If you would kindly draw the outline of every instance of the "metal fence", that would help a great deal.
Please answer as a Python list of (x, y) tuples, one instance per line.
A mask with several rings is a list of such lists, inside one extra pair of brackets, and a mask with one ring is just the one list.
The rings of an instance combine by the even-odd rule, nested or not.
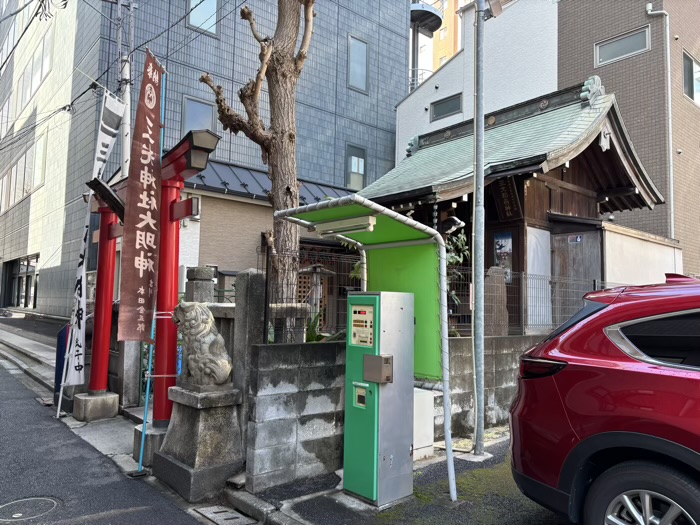
[[(361, 290), (360, 256), (309, 250), (302, 250), (291, 254), (273, 254), (267, 250), (258, 253), (258, 268), (267, 275), (266, 310), (267, 342), (301, 342), (343, 337), (346, 327), (348, 292)], [(588, 292), (620, 285), (596, 280), (587, 280), (508, 272), (495, 267), (486, 271), (484, 306), (486, 336), (497, 336), (548, 333), (576, 313), (582, 307), (582, 297)], [(470, 336), (472, 327), (472, 273), (470, 267), (448, 266), (448, 311), (450, 336)], [(274, 283), (274, 265), (286, 263), (298, 264), (298, 273), (295, 282)]]
[[(265, 319), (268, 330), (268, 342), (287, 342), (316, 341), (343, 333), (345, 329), (347, 310), (347, 297), (349, 292), (361, 290), (360, 255), (332, 253), (310, 249), (292, 253), (273, 253), (268, 249), (258, 252), (258, 269), (265, 273), (267, 286)], [(278, 279), (275, 283), (275, 269), (277, 265), (298, 265), (298, 272), (290, 272), (290, 279)]]

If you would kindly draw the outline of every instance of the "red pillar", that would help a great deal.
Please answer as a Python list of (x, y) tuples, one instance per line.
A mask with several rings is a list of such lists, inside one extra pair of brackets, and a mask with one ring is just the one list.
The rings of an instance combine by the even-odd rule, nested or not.
[[(173, 312), (178, 303), (179, 230), (180, 222), (171, 219), (171, 205), (180, 200), (180, 191), (185, 185), (180, 179), (162, 180), (162, 187), (160, 217), (160, 248), (156, 312)], [(170, 317), (160, 314), (156, 322), (156, 337), (155, 376), (172, 376), (154, 378), (154, 393), (153, 414), (154, 426), (166, 426), (171, 417), (172, 403), (168, 398), (168, 388), (176, 384), (175, 378), (177, 362), (177, 328)]]
[(116, 238), (111, 238), (111, 228), (118, 223), (118, 216), (107, 207), (101, 207), (97, 210), (100, 214), (100, 221), (96, 291), (96, 297), (94, 319), (92, 358), (89, 387), (89, 393), (98, 393), (107, 391), (111, 335), (112, 329), (112, 308), (114, 296), (114, 284), (116, 264)]

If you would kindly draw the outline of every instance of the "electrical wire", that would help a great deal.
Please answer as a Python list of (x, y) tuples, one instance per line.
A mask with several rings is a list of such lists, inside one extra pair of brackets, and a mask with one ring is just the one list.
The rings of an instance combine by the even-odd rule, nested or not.
[(170, 30), (186, 18), (189, 14), (206, 0), (200, 0), (198, 3), (185, 12), (185, 14), (165, 29), (153, 37), (140, 44), (140, 45), (134, 48), (131, 52), (132, 53), (143, 48), (152, 42), (159, 38)]
[(36, 19), (39, 12), (40, 6), (37, 6), (37, 8), (26, 26), (16, 41), (13, 47), (9, 52), (8, 55), (0, 66), (0, 71), (2, 71), (9, 60), (13, 55), (15, 50), (28, 30)]
[(15, 16), (31, 5), (31, 2), (27, 2), (24, 6), (9, 14), (1, 18), (0, 19), (0, 23), (1, 23)]
[[(205, 33), (197, 30), (193, 36), (187, 35), (170, 51), (164, 56), (158, 58), (164, 62)], [(246, 0), (242, 0), (235, 5), (229, 12), (214, 21), (211, 25), (204, 29), (206, 32), (238, 10), (237, 9), (244, 4)], [(206, 19), (203, 21), (203, 25), (216, 15), (223, 11), (224, 7), (229, 4), (232, 0), (224, 0), (219, 8)], [(132, 81), (131, 79), (132, 84), (138, 80), (143, 76), (143, 71), (133, 76)]]

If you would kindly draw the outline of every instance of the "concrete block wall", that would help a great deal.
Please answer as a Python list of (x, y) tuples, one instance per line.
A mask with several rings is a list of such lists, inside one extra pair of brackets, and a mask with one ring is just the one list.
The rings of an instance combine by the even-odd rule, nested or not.
[(260, 345), (253, 345), (248, 398), (250, 408), (247, 443), (246, 489), (253, 493), (278, 485), (336, 471), (342, 467), (343, 454), (345, 342), (337, 343), (323, 343)]
[[(516, 393), (519, 368), (519, 359), (523, 352), (541, 340), (542, 336), (514, 336), (510, 337), (485, 337), (484, 373), (485, 389), (485, 426), (495, 426), (507, 423), (510, 405)], [(453, 436), (465, 437), (471, 434), (473, 429), (474, 389), (472, 347), (472, 338), (450, 338), (450, 376), (452, 412), (452, 426)], [(435, 391), (435, 440), (444, 440), (444, 418), (443, 399), (441, 391)]]

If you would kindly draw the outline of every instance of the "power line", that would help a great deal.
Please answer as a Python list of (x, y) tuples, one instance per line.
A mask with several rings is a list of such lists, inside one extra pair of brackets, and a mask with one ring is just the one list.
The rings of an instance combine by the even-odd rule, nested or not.
[(29, 22), (25, 27), (23, 31), (18, 38), (15, 43), (13, 47), (9, 52), (6, 58), (0, 66), (0, 71), (3, 70), (8, 61), (12, 57), (15, 50), (26, 33), (32, 24), (36, 19), (39, 12), (40, 6), (38, 6)]
[[(160, 59), (164, 61), (168, 59), (203, 35), (205, 33), (197, 31), (194, 36), (187, 36), (178, 43), (173, 50), (169, 51), (168, 54)], [(242, 0), (235, 5), (228, 13), (215, 20), (214, 23), (203, 30), (207, 31), (212, 28), (235, 12), (246, 0)], [(225, 0), (215, 12), (203, 21), (203, 25), (216, 15), (223, 10), (226, 5), (230, 3), (231, 0)], [(132, 80), (132, 83), (143, 76), (143, 72), (139, 72)]]
[(31, 5), (31, 1), (27, 3), (22, 7), (11, 13), (1, 18), (0, 19), (0, 23), (1, 23), (15, 16)]
[(193, 10), (206, 1), (207, 0), (200, 0), (197, 4), (193, 6), (181, 17), (172, 24), (155, 36), (147, 40), (132, 50), (131, 49), (131, 53), (139, 50), (150, 43), (154, 41), (174, 27), (186, 18)]

